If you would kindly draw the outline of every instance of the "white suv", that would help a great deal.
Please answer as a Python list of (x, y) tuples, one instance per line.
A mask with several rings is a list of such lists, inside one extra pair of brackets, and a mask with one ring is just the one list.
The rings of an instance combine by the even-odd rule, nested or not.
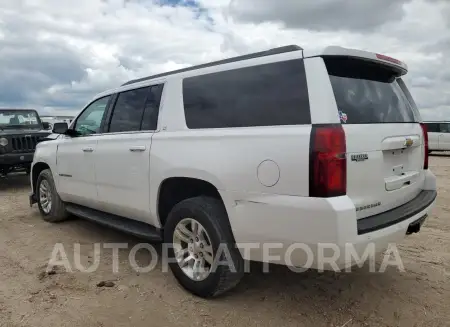
[[(389, 243), (401, 240), (408, 234), (419, 231), (437, 196), (435, 176), (428, 169), (427, 134), (416, 106), (401, 77), (407, 72), (406, 64), (383, 55), (337, 47), (328, 47), (320, 51), (308, 52), (297, 46), (288, 46), (131, 81), (116, 89), (99, 94), (87, 105), (70, 125), (55, 124), (54, 132), (61, 134), (57, 139), (39, 144), (34, 157), (31, 176), (32, 190), (30, 204), (37, 203), (45, 221), (60, 222), (72, 214), (152, 240), (174, 245), (169, 251), (171, 271), (185, 288), (202, 297), (215, 296), (235, 286), (244, 273), (244, 260), (268, 261), (295, 267), (320, 267), (320, 244), (334, 244), (341, 250), (351, 243), (361, 257), (368, 244), (375, 244), (377, 252), (385, 250)], [(356, 264), (341, 253), (335, 260), (339, 267)]]
[(424, 122), (427, 128), (429, 141), (429, 154), (433, 151), (450, 151), (450, 123), (443, 121), (438, 121), (436, 122)]

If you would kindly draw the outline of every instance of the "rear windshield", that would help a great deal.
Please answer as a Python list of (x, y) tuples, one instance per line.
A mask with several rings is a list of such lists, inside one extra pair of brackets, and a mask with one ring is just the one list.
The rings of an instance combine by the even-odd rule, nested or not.
[(330, 57), (325, 59), (326, 66), (328, 71), (342, 123), (353, 124), (394, 123), (416, 122), (419, 121), (418, 113), (412, 99), (408, 99), (409, 94), (403, 82), (396, 77), (394, 72), (379, 64), (351, 58)]

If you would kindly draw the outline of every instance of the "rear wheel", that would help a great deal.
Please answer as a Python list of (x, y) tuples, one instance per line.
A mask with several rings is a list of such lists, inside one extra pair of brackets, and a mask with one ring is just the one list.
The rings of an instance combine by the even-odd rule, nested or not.
[(44, 220), (50, 222), (58, 222), (66, 220), (69, 218), (69, 215), (65, 209), (65, 204), (60, 198), (56, 190), (51, 170), (47, 169), (42, 171), (38, 177), (36, 185), (36, 194), (38, 202), (38, 206), (41, 214)]
[(229, 290), (238, 284), (244, 273), (244, 263), (239, 251), (236, 247), (229, 223), (226, 211), (221, 201), (217, 199), (208, 197), (197, 197), (182, 201), (173, 208), (168, 217), (164, 230), (164, 240), (166, 244), (174, 245), (168, 249), (169, 258), (173, 259), (169, 265), (178, 282), (187, 290), (196, 295), (207, 298), (217, 296)]

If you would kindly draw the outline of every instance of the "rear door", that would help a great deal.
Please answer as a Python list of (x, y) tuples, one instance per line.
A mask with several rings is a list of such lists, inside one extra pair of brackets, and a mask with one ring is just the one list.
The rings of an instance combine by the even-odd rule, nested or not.
[(162, 89), (163, 85), (155, 85), (122, 92), (118, 95), (104, 133), (98, 140), (95, 156), (95, 173), (99, 204), (104, 211), (121, 216), (137, 220), (147, 221), (150, 213), (150, 193), (149, 177), (150, 171), (150, 152), (153, 135), (156, 129)]
[(347, 194), (353, 201), (357, 209), (357, 218), (362, 218), (395, 208), (411, 200), (421, 192), (424, 181), (423, 165), (424, 161), (423, 132), (419, 123), (420, 115), (405, 85), (399, 76), (399, 72), (390, 66), (377, 62), (348, 57), (325, 57), (325, 62), (335, 97), (340, 119), (345, 131), (347, 146)]

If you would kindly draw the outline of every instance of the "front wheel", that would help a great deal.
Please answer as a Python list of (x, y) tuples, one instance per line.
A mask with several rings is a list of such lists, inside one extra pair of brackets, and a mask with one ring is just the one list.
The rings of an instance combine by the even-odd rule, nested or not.
[(51, 171), (48, 169), (42, 171), (38, 177), (36, 185), (36, 194), (38, 202), (38, 206), (41, 214), (44, 220), (48, 222), (60, 222), (68, 219), (69, 215), (65, 209), (64, 202), (60, 198), (57, 192)]
[(236, 286), (244, 275), (244, 263), (239, 251), (236, 247), (224, 205), (220, 200), (203, 196), (185, 200), (177, 204), (170, 213), (164, 229), (164, 242), (169, 245), (168, 252), (169, 258), (172, 259), (169, 264), (172, 271), (177, 280), (185, 289), (198, 296), (206, 298), (218, 296)]

